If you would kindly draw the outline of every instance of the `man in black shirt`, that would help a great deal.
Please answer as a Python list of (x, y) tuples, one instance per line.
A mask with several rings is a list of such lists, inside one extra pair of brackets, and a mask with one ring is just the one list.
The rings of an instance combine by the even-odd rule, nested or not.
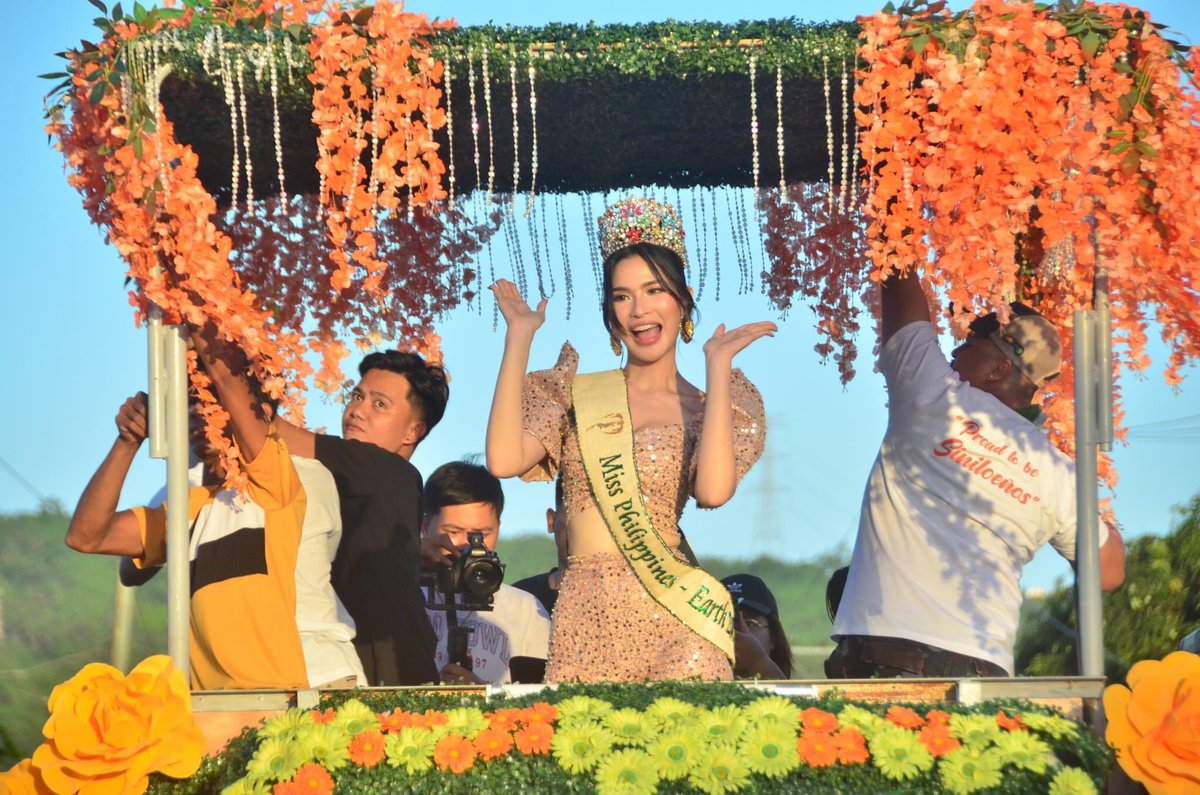
[[(280, 419), (273, 426), (292, 454), (316, 459), (332, 472), (338, 489), (344, 531), (332, 568), (332, 585), (356, 624), (355, 646), (371, 686), (414, 685), (439, 681), (434, 656), (436, 640), (424, 609), (419, 583), (422, 476), (408, 461), (416, 447), (442, 417), (449, 397), (445, 373), (415, 354), (392, 351), (371, 353), (359, 364), (360, 380), (349, 396), (342, 419), (342, 437), (318, 435)], [(215, 339), (210, 327), (192, 337), (235, 428), (268, 425), (247, 380), (241, 353)]]
[(546, 510), (547, 532), (554, 536), (557, 552), (557, 566), (550, 571), (532, 576), (514, 583), (514, 587), (532, 594), (542, 603), (547, 613), (552, 615), (557, 599), (561, 577), (567, 566), (568, 551), (567, 542), (566, 514), (563, 502), (563, 489), (561, 475), (555, 480), (555, 508)]

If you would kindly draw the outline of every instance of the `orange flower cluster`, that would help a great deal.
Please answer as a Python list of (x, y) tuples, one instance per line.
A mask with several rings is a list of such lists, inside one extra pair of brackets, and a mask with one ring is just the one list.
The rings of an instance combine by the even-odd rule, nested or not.
[(387, 266), (381, 258), (375, 234), (377, 213), (384, 211), (395, 215), (406, 202), (408, 210), (444, 198), (441, 180), (444, 170), (432, 132), (446, 124), (445, 114), (440, 108), (443, 65), (431, 56), (426, 40), (438, 28), (453, 27), (453, 23), (430, 23), (424, 15), (405, 13), (402, 5), (383, 0), (357, 14), (330, 13), (314, 28), (309, 50), (313, 64), (313, 122), (319, 128), (317, 168), (323, 179), (322, 205), (327, 208), (326, 227), (331, 247), (330, 256), (336, 267), (329, 282), (337, 292), (350, 288), (359, 267), (366, 273), (361, 286), (370, 298), (382, 298), (382, 275)]
[[(195, 8), (140, 24), (118, 21), (96, 49), (72, 53), (70, 86), (48, 128), (66, 157), (70, 183), (83, 194), (85, 208), (127, 262), (132, 286), (130, 297), (140, 324), (153, 304), (163, 310), (166, 323), (215, 324), (220, 335), (240, 346), (265, 391), (302, 423), (303, 388), (313, 369), (304, 357), (315, 352), (322, 362), (315, 383), (330, 392), (344, 386), (341, 363), (349, 351), (337, 338), (342, 332), (377, 344), (386, 336), (403, 349), (432, 345), (431, 321), (456, 304), (473, 273), (450, 269), (479, 250), (500, 224), (499, 208), (481, 226), (466, 222), (460, 213), (435, 211), (428, 205), (441, 197), (442, 166), (432, 132), (445, 124), (439, 89), (443, 67), (430, 56), (425, 40), (436, 28), (453, 26), (403, 12), (402, 5), (384, 0), (371, 9), (321, 0), (232, 0), (201, 11)], [(220, 213), (197, 177), (197, 153), (175, 141), (171, 124), (155, 107), (158, 87), (127, 78), (130, 42), (175, 29), (247, 24), (312, 25), (313, 118), (319, 127), (324, 194), (314, 199), (300, 198), (283, 207), (277, 198)], [(209, 424), (209, 440), (222, 454), (233, 483), (241, 480), (235, 448), (220, 430), (228, 420), (192, 359), (191, 374)]]
[(277, 783), (272, 789), (272, 795), (330, 795), (334, 790), (334, 782), (330, 774), (319, 763), (309, 762), (300, 767), (290, 781)]
[[(861, 153), (867, 165), (871, 279), (880, 280), (893, 268), (925, 267), (930, 283), (943, 288), (953, 313), (952, 328), (961, 335), (975, 314), (994, 308), (1004, 313), (1014, 297), (1032, 303), (1059, 327), (1066, 351), (1071, 351), (1072, 312), (1090, 306), (1097, 267), (1109, 273), (1118, 368), (1144, 370), (1147, 315), (1151, 308), (1171, 351), (1166, 370), (1167, 383), (1178, 384), (1180, 367), (1200, 354), (1200, 206), (1193, 200), (1200, 190), (1200, 116), (1195, 89), (1197, 54), (1182, 58), (1143, 13), (1122, 6), (1086, 5), (1074, 11), (1006, 0), (980, 0), (967, 12), (953, 16), (941, 2), (920, 7), (904, 18), (884, 13), (861, 19), (857, 102)], [(1060, 448), (1073, 452), (1073, 420), (1068, 399), (1049, 405), (1050, 428)], [(1067, 366), (1049, 394), (1071, 396), (1072, 372)]]
[(841, 727), (835, 715), (816, 708), (808, 708), (800, 716), (801, 731), (797, 741), (797, 751), (802, 761), (807, 765), (818, 768), (829, 767), (839, 764), (846, 766), (865, 764), (870, 759), (865, 737), (857, 728)]

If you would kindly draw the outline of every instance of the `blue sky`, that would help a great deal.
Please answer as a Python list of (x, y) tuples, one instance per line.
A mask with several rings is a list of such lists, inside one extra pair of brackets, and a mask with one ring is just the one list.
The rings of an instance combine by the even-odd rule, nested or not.
[[(2, 197), (4, 311), (0, 315), (0, 460), (0, 513), (35, 510), (41, 496), (58, 498), (70, 509), (114, 437), (113, 417), (123, 398), (146, 384), (145, 335), (134, 326), (124, 287), (124, 265), (82, 210), (80, 198), (65, 182), (60, 155), (48, 146), (42, 127), (42, 95), (51, 84), (34, 75), (60, 70), (53, 53), (94, 35), (94, 8), (84, 0), (44, 0), (11, 5), (6, 16), (11, 37), (2, 51), (5, 124), (0, 127), (0, 150), (10, 154)], [(759, 342), (736, 361), (763, 392), (770, 424), (768, 451), (729, 505), (713, 513), (689, 508), (681, 523), (699, 554), (738, 557), (769, 553), (796, 560), (852, 545), (863, 485), (885, 426), (884, 390), (868, 359), (873, 340), (859, 339), (858, 376), (843, 389), (833, 366), (822, 366), (814, 352), (813, 314), (801, 306), (780, 321), (757, 292), (735, 297), (727, 287), (718, 303), (708, 291), (701, 297), (700, 341), (718, 324), (775, 318), (782, 327), (777, 337)], [(1114, 505), (1128, 535), (1165, 532), (1171, 520), (1171, 506), (1187, 500), (1200, 486), (1194, 462), (1200, 446), (1200, 398), (1196, 367), (1189, 368), (1181, 394), (1175, 394), (1162, 382), (1163, 348), (1152, 348), (1154, 364), (1144, 380), (1126, 379), (1123, 389), (1131, 443), (1114, 454), (1121, 478)], [(532, 25), (554, 22), (644, 22), (666, 19), (825, 18), (832, 7), (842, 20), (877, 9), (877, 3), (749, 2), (732, 8), (707, 1), (638, 3), (620, 0), (584, 6), (527, 2), (485, 3), (473, 1), (441, 5), (409, 4), (408, 8), (470, 25), (490, 22)], [(482, 312), (460, 310), (439, 326), (452, 376), (452, 399), (445, 420), (420, 447), (413, 461), (426, 474), (442, 462), (481, 451), (485, 419), (503, 339), (493, 331), (490, 304)], [(566, 198), (570, 263), (577, 275), (573, 316), (568, 324), (561, 295), (551, 299), (548, 321), (536, 340), (531, 360), (536, 367), (551, 366), (562, 341), (568, 338), (580, 349), (585, 370), (614, 366), (596, 308), (579, 198)], [(540, 531), (551, 488), (508, 482), (504, 532)], [(1140, 5), (1190, 43), (1200, 41), (1200, 12), (1190, 0), (1154, 0)], [(128, 480), (122, 505), (140, 504), (161, 485), (165, 467), (141, 454)], [(1070, 572), (1065, 562), (1043, 552), (1027, 570), (1025, 585), (1046, 587)], [(313, 395), (309, 411), (311, 424), (337, 430), (340, 409)], [(682, 349), (680, 367), (693, 383), (704, 384), (700, 345)], [(509, 268), (502, 243), (492, 258), (498, 275), (507, 275)], [(1159, 424), (1175, 422), (1176, 431), (1163, 431)], [(735, 260), (729, 250), (722, 254), (727, 266)]]

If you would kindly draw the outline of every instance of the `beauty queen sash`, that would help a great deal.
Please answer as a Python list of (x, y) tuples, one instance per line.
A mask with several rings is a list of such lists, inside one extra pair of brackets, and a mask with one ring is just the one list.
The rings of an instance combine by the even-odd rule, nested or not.
[(634, 455), (633, 429), (629, 410), (626, 381), (621, 370), (575, 376), (573, 386), (573, 399), (578, 437), (584, 465), (596, 502), (617, 546), (645, 589), (654, 600), (691, 630), (723, 651), (732, 662), (734, 657), (734, 612), (729, 594), (719, 581), (701, 569), (678, 560), (654, 528), (642, 496)]

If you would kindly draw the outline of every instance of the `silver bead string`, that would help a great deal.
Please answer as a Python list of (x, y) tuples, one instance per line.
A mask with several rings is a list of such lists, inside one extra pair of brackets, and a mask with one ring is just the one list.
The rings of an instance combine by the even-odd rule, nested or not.
[(825, 118), (827, 134), (826, 138), (827, 142), (828, 184), (827, 206), (830, 213), (834, 212), (835, 202), (835, 167), (834, 138), (833, 134), (829, 77), (828, 72), (828, 56), (824, 55), (822, 60), (823, 66), (823, 92), (825, 104)]
[(242, 139), (244, 150), (244, 166), (246, 185), (246, 203), (248, 208), (254, 204), (253, 179), (253, 171), (250, 142), (244, 72), (244, 61), (240, 54), (235, 57), (235, 74), (237, 81), (237, 88), (241, 119)]
[(566, 318), (569, 322), (571, 317), (573, 298), (573, 286), (572, 271), (568, 255), (567, 228), (561, 194), (554, 194), (553, 198), (558, 226), (560, 253), (563, 265), (564, 277), (564, 286), (566, 294)]
[(750, 100), (751, 117), (750, 128), (752, 144), (752, 176), (754, 193), (757, 197), (759, 190), (760, 158), (759, 148), (756, 80), (756, 69), (757, 59), (755, 54), (751, 54), (749, 61)]
[[(858, 186), (858, 176), (859, 172), (858, 165), (861, 154), (859, 150), (860, 137), (860, 126), (855, 119), (852, 124), (853, 131), (853, 139), (851, 159), (850, 194), (848, 208), (849, 212), (853, 212), (856, 207), (860, 192)], [(858, 63), (856, 50), (854, 65), (854, 72), (855, 76), (854, 87), (857, 87), (857, 69)]]
[(444, 66), (444, 76), (446, 111), (446, 122), (448, 142), (447, 162), (448, 174), (448, 194), (447, 203), (448, 209), (452, 215), (455, 207), (456, 176), (454, 154), (454, 134), (452, 104), (452, 78), (451, 63), (448, 58)]
[(489, 45), (486, 41), (483, 46), (481, 64), (484, 93), (488, 140), (488, 181), (487, 198), (491, 198), (494, 192), (495, 169), (494, 164), (494, 138), (493, 133), (494, 127), (492, 109), (489, 63)]
[(850, 98), (848, 88), (848, 76), (844, 56), (841, 62), (842, 71), (841, 78), (842, 118), (841, 143), (842, 166), (841, 185), (839, 196), (838, 209), (839, 213), (848, 210), (851, 176), (850, 147)]
[(602, 289), (602, 264), (598, 232), (596, 227), (597, 219), (593, 209), (591, 193), (587, 192), (580, 195), (587, 236), (588, 246), (591, 258), (593, 274), (597, 293)]
[(516, 76), (516, 64), (515, 57), (510, 60), (509, 67), (512, 121), (513, 149), (513, 162), (512, 191), (508, 214), (510, 219), (515, 215), (519, 186), (520, 167), (519, 148), (519, 107)]
[(269, 65), (270, 77), (270, 87), (272, 99), (273, 129), (278, 178), (280, 207), (285, 209), (284, 215), (288, 216), (286, 209), (289, 203), (286, 190), (281, 137), (281, 128), (278, 98), (278, 71), (275, 53), (275, 42), (273, 30), (269, 25), (266, 29), (267, 46), (270, 53)]
[(478, 196), (483, 177), (480, 162), (479, 129), (479, 123), (477, 113), (477, 102), (475, 86), (475, 71), (472, 51), (468, 48), (468, 81), (471, 116), (471, 127), (473, 146), (476, 196)]
[(783, 90), (782, 61), (777, 61), (776, 90), (777, 118), (777, 141), (779, 168), (780, 174), (779, 187), (782, 200), (786, 199), (785, 156), (783, 112)]
[(537, 112), (536, 75), (536, 66), (531, 62), (528, 68), (529, 96), (532, 141), (531, 152), (531, 178), (528, 201), (525, 213), (527, 218), (533, 208), (536, 191), (538, 171), (538, 135)]

